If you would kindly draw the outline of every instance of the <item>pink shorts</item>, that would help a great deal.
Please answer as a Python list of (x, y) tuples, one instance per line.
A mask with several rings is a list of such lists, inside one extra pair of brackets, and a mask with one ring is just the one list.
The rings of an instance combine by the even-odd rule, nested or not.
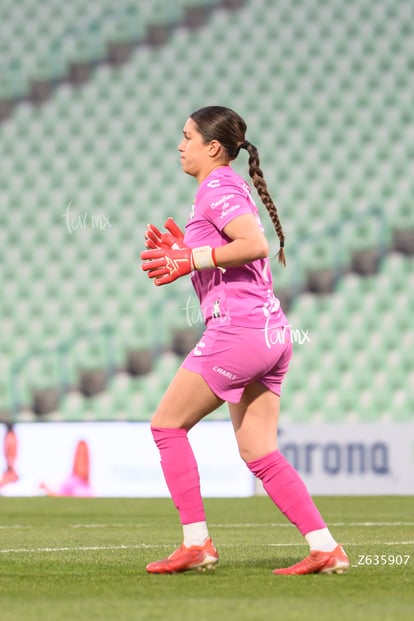
[(287, 371), (292, 354), (292, 346), (289, 329), (280, 329), (281, 337), (270, 341), (260, 328), (249, 328), (234, 326), (217, 327), (214, 325), (207, 328), (200, 340), (183, 362), (182, 367), (186, 369), (200, 374), (214, 393), (220, 398), (227, 402), (239, 403), (246, 386), (253, 382), (259, 382), (275, 394), (280, 395), (282, 382)]

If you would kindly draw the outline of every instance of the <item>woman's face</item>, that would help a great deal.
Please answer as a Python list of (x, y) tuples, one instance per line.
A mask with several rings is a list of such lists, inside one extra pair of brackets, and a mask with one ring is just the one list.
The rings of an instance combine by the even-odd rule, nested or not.
[(196, 125), (191, 116), (186, 122), (183, 129), (183, 137), (178, 146), (180, 154), (181, 165), (184, 172), (196, 178), (200, 181), (205, 175), (205, 171), (210, 169), (211, 165), (211, 147), (212, 143), (203, 143), (202, 136), (198, 130)]

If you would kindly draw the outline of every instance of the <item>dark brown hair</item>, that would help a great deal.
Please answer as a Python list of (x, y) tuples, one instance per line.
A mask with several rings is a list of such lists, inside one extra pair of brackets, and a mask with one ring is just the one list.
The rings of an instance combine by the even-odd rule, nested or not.
[(229, 108), (221, 106), (209, 106), (198, 109), (190, 115), (206, 143), (216, 139), (226, 151), (230, 160), (235, 160), (241, 148), (245, 148), (249, 155), (249, 174), (262, 202), (266, 208), (271, 219), (280, 242), (280, 249), (278, 253), (278, 259), (281, 264), (286, 265), (284, 250), (284, 244), (285, 238), (276, 206), (270, 195), (261, 169), (258, 149), (244, 138), (247, 127), (245, 122), (236, 112)]

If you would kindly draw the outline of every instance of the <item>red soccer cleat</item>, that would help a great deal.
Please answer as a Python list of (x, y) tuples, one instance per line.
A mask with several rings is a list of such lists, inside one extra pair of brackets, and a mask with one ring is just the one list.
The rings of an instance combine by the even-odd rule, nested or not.
[(343, 574), (349, 567), (349, 560), (342, 546), (338, 545), (332, 552), (315, 551), (311, 551), (309, 555), (305, 559), (287, 568), (277, 569), (273, 570), (273, 574), (284, 575), (302, 575), (316, 573), (332, 573)]
[(193, 546), (187, 547), (183, 544), (169, 556), (164, 559), (150, 563), (146, 567), (147, 572), (157, 574), (171, 574), (193, 570), (198, 570), (202, 571), (206, 569), (214, 569), (219, 560), (219, 556), (210, 537), (203, 546)]

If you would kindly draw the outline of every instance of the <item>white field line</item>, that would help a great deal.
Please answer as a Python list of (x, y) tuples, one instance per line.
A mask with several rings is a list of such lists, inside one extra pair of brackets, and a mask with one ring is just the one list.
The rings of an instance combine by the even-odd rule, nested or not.
[[(61, 528), (86, 529), (113, 528), (152, 528), (154, 524), (150, 523), (93, 523), (89, 524), (61, 524)], [(327, 525), (331, 527), (387, 527), (414, 526), (414, 522), (409, 522), (398, 521), (394, 522), (331, 522)], [(270, 527), (283, 528), (294, 528), (294, 526), (288, 523), (212, 523), (208, 526), (212, 528), (266, 528)], [(13, 529), (25, 529), (40, 528), (44, 527), (49, 528), (49, 524), (43, 525), (34, 525), (26, 524), (0, 525), (0, 530)]]
[(169, 547), (166, 545), (154, 545), (142, 543), (141, 544), (127, 545), (103, 546), (75, 546), (71, 547), (67, 546), (63, 547), (49, 547), (27, 548), (16, 548), (0, 549), (1, 554), (28, 553), (62, 552), (97, 551), (109, 551), (138, 549), (155, 548), (160, 548)]
[[(405, 522), (400, 521), (396, 522), (329, 522), (329, 527), (377, 527), (400, 526), (414, 526), (414, 522)], [(273, 523), (243, 523), (238, 524), (211, 524), (212, 527), (227, 528), (260, 527), (292, 527), (293, 525), (287, 523), (283, 524)]]
[[(101, 546), (77, 546), (24, 548), (10, 548), (0, 549), (0, 554), (12, 554), (23, 553), (27, 554), (40, 553), (79, 552), (102, 551), (132, 550), (137, 549), (148, 549), (171, 548), (175, 544), (155, 544), (139, 543), (141, 544), (127, 545)], [(406, 541), (385, 541), (364, 542), (364, 545), (377, 546), (414, 545), (414, 540)], [(296, 542), (292, 543), (271, 543), (253, 544), (257, 547), (292, 547), (305, 546), (306, 544), (302, 542)], [(353, 546), (357, 546), (361, 547), (361, 543), (357, 542), (342, 542), (343, 547)], [(228, 548), (239, 547), (237, 544), (222, 544), (219, 548)]]

